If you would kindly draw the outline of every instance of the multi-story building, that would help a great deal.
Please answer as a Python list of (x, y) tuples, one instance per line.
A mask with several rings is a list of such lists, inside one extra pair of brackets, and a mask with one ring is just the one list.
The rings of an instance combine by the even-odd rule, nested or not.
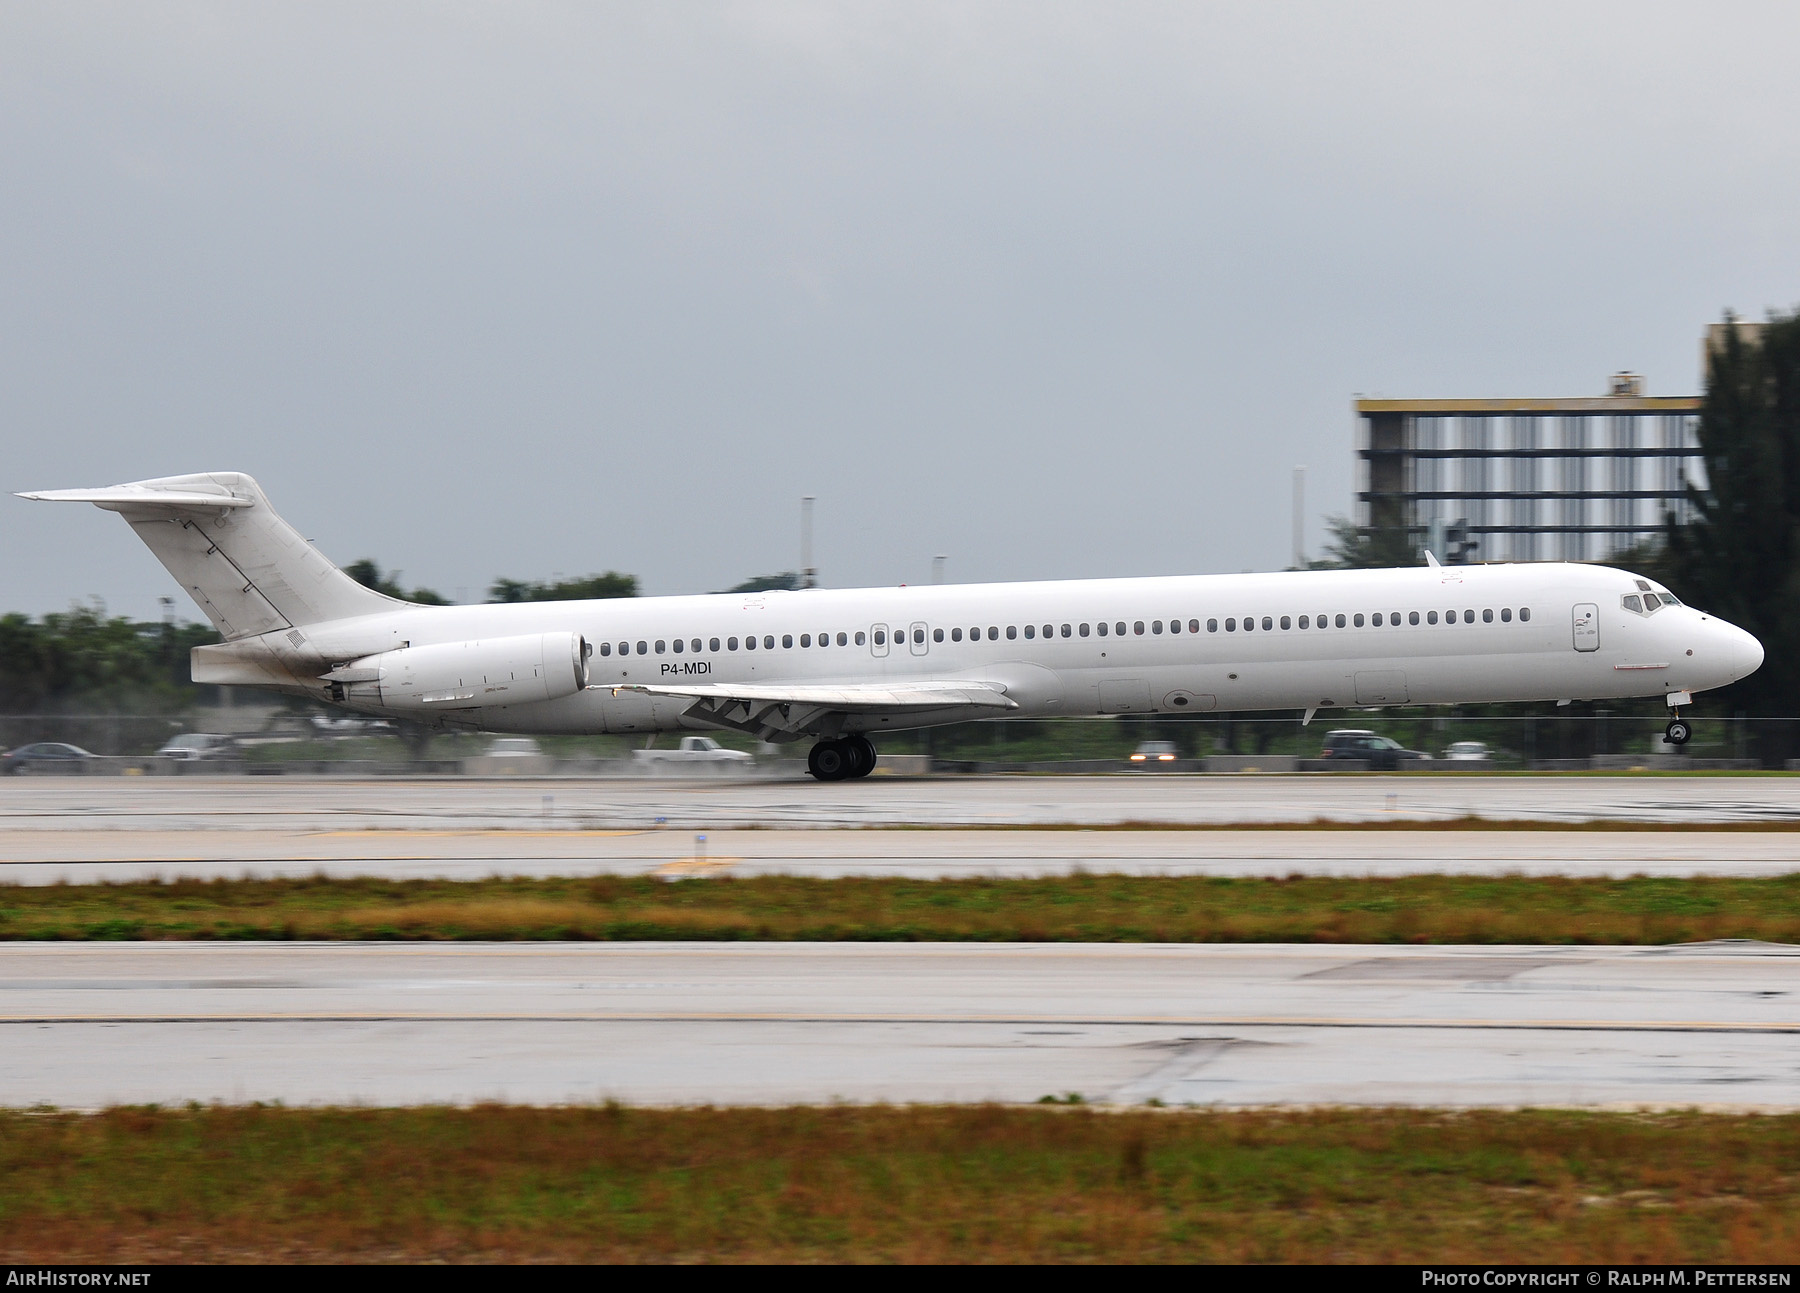
[(1595, 398), (1449, 399), (1365, 399), (1355, 402), (1359, 421), (1359, 525), (1368, 531), (1405, 531), (1415, 546), (1429, 547), (1444, 561), (1600, 560), (1662, 532), (1666, 514), (1688, 519), (1687, 485), (1704, 487), (1704, 472), (1696, 438), (1701, 398), (1643, 396), (1641, 378), (1623, 372), (1611, 378), (1609, 395)]

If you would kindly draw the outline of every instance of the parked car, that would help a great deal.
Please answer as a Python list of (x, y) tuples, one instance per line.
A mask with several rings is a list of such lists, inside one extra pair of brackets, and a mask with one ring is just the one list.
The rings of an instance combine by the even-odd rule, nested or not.
[(1492, 752), (1485, 743), (1477, 741), (1461, 741), (1453, 743), (1446, 748), (1443, 756), (1446, 761), (1472, 762), (1492, 762)]
[(200, 733), (186, 733), (173, 737), (157, 750), (157, 755), (180, 761), (216, 760), (239, 757), (240, 753), (235, 737), (227, 735)]
[(1179, 757), (1175, 743), (1164, 741), (1145, 741), (1129, 757), (1128, 762), (1134, 765), (1139, 765), (1174, 762)]
[(98, 757), (82, 748), (68, 743), (38, 742), (14, 749), (0, 756), (0, 773), (13, 774), (51, 770), (73, 766), (78, 761), (85, 761)]
[(753, 756), (744, 752), (724, 748), (713, 738), (702, 736), (683, 736), (680, 741), (679, 748), (663, 750), (653, 748), (632, 750), (634, 761), (645, 765), (706, 763), (723, 764), (747, 764), (753, 761)]
[(1390, 771), (1396, 769), (1401, 763), (1430, 761), (1432, 756), (1426, 753), (1407, 749), (1396, 742), (1367, 730), (1351, 729), (1332, 731), (1327, 734), (1320, 758), (1325, 760), (1366, 761), (1372, 770)]
[(542, 756), (544, 752), (536, 739), (512, 737), (510, 738), (497, 738), (490, 743), (485, 751), (486, 757), (535, 757)]

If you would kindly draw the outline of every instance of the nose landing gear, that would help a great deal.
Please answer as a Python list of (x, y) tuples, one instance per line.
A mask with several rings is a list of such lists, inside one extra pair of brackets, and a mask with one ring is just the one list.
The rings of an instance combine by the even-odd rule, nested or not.
[(1691, 692), (1685, 691), (1667, 693), (1665, 699), (1671, 711), (1671, 720), (1666, 727), (1664, 740), (1668, 744), (1675, 746), (1685, 745), (1691, 739), (1691, 725), (1679, 716), (1679, 706), (1692, 703)]
[(842, 739), (821, 741), (814, 746), (808, 757), (808, 769), (810, 774), (820, 781), (835, 781), (868, 776), (875, 766), (877, 758), (875, 747), (862, 735), (853, 735)]

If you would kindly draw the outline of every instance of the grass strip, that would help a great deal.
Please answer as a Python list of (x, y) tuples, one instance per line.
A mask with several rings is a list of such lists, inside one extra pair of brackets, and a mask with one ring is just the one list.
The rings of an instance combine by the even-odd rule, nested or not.
[(645, 1109), (612, 1106), (547, 1108), (292, 1109), (260, 1107), (121, 1108), (97, 1114), (0, 1112), (0, 1261), (880, 1261), (1792, 1263), (1800, 1258), (1800, 1117), (1694, 1113), (1360, 1110), (1217, 1112), (966, 1106)]
[(1598, 878), (1420, 875), (1386, 878), (1216, 878), (1079, 874), (1038, 878), (918, 879), (767, 876), (671, 881), (650, 877), (521, 878), (474, 881), (311, 878), (153, 881), (110, 884), (0, 887), (0, 940), (360, 940), (1220, 942), (1478, 944), (1665, 944), (1729, 938), (1800, 944), (1800, 874), (1759, 878)]

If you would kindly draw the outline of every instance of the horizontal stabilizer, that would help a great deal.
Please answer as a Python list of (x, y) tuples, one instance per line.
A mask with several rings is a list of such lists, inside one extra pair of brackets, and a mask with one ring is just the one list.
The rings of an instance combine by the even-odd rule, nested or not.
[(38, 501), (67, 502), (88, 502), (112, 511), (128, 507), (235, 508), (252, 506), (256, 500), (222, 490), (215, 492), (184, 488), (158, 488), (152, 484), (127, 484), (100, 488), (19, 492), (18, 497)]

